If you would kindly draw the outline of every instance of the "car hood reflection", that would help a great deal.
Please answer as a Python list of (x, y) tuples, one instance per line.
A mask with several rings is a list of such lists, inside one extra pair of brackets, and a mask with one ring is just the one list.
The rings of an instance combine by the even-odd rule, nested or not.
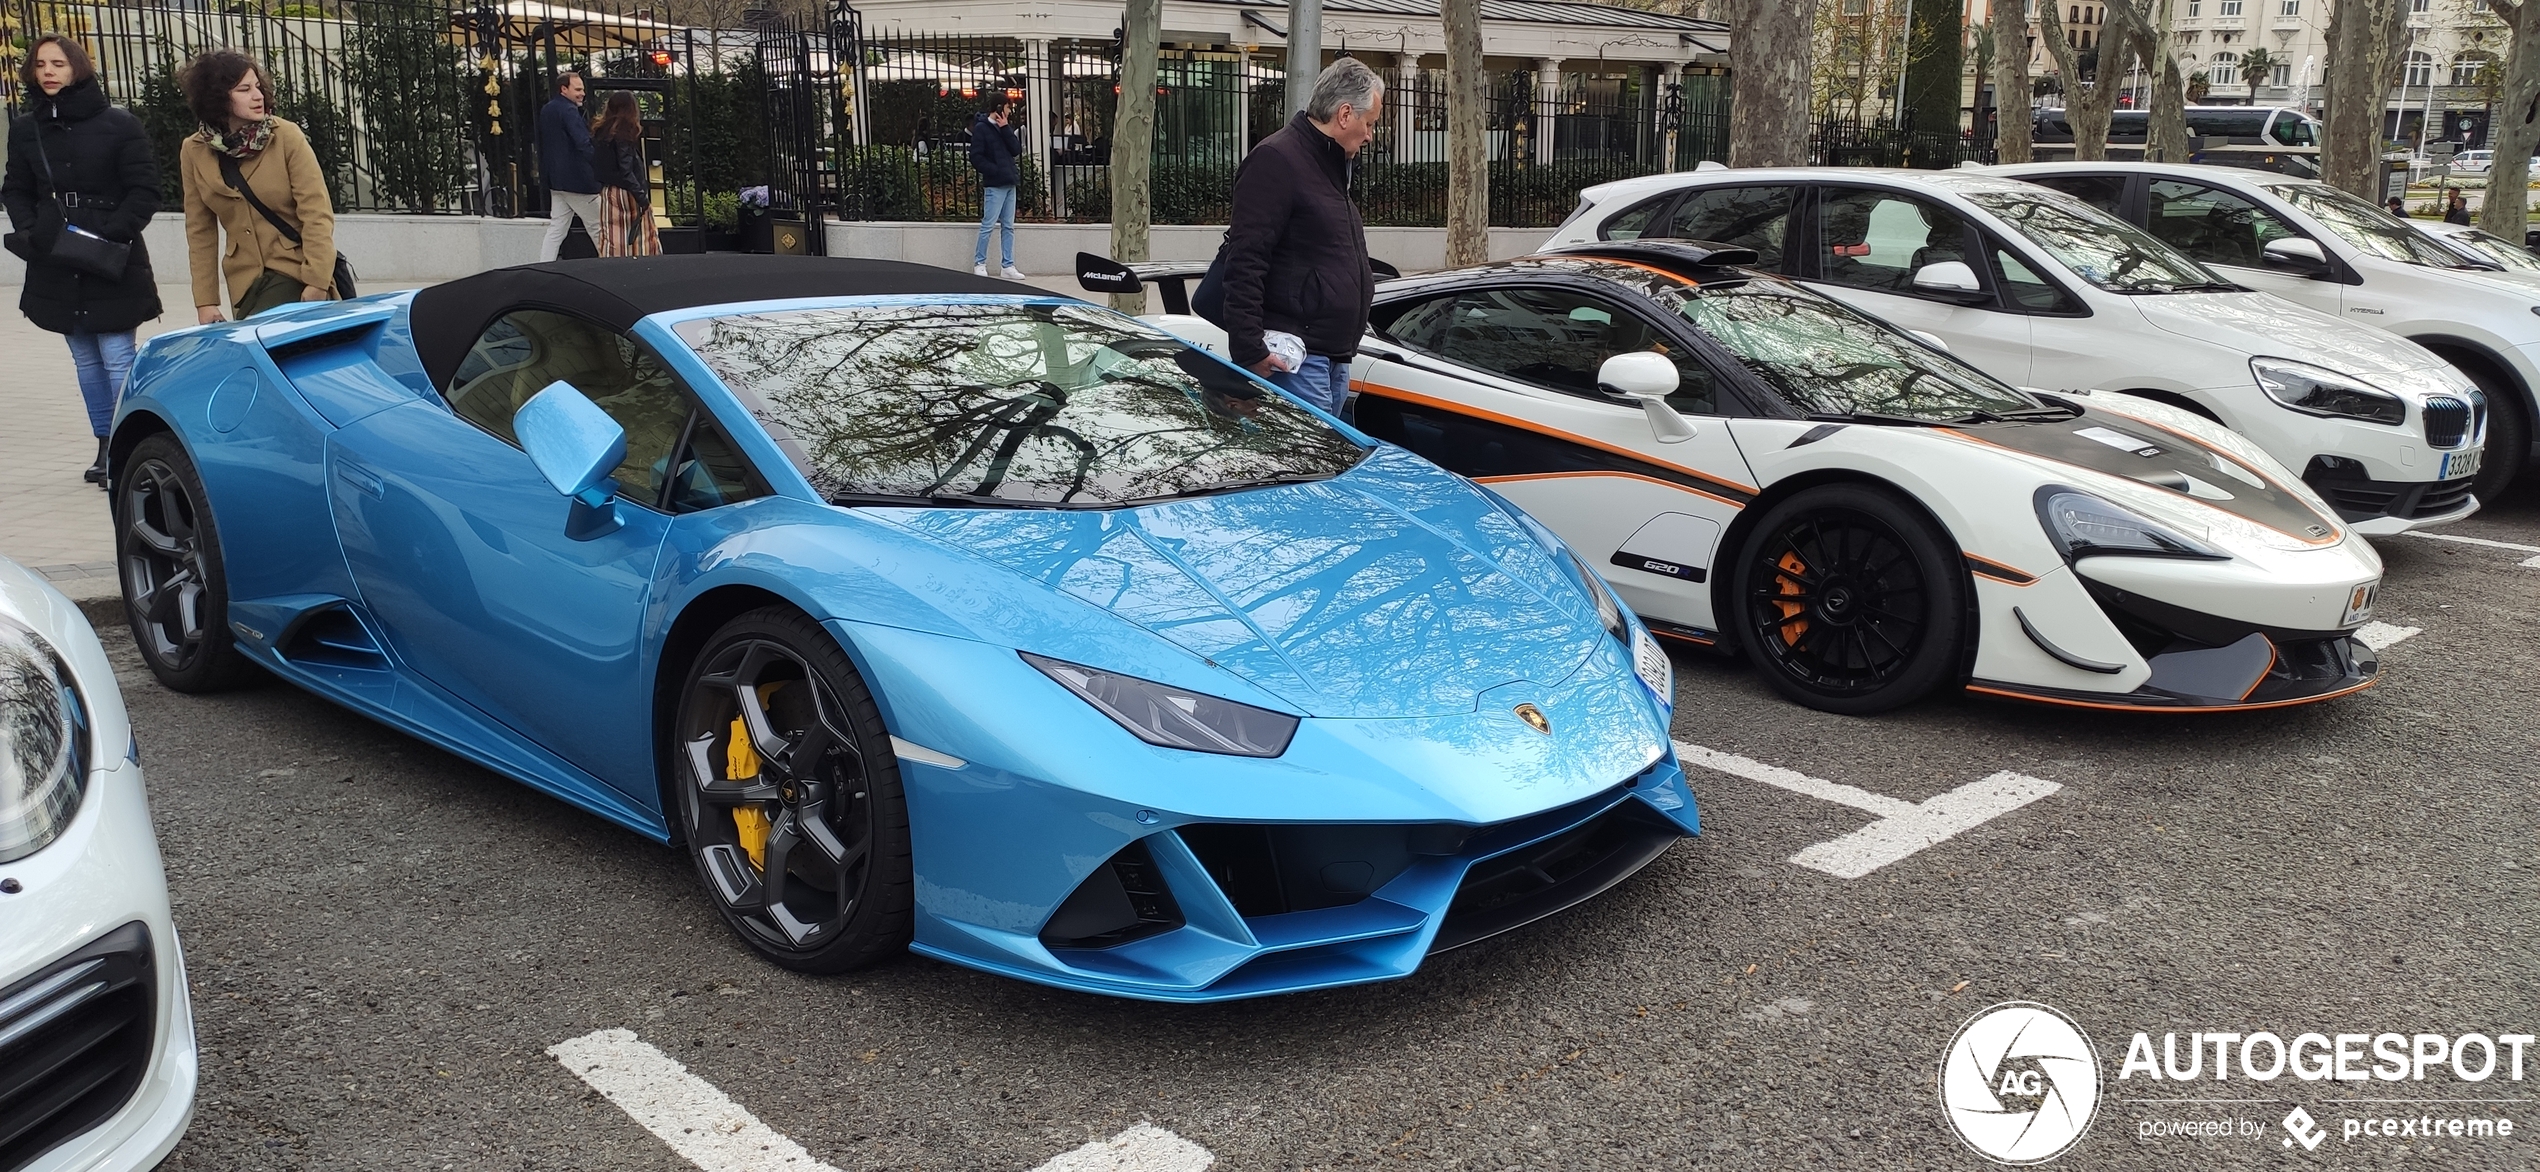
[(1483, 691), (1521, 679), (1553, 685), (1569, 677), (1606, 636), (1553, 555), (1473, 488), (1389, 447), (1334, 480), (1240, 491), (1115, 510), (978, 509), (886, 511), (888, 520), (1102, 608), (1229, 670), (1314, 716), (1348, 718), (1424, 717), (1473, 712)]

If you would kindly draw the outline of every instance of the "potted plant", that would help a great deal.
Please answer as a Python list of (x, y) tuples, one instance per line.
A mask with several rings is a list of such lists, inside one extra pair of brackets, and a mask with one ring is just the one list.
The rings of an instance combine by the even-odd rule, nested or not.
[(738, 220), (742, 250), (746, 252), (803, 255), (809, 253), (806, 223), (800, 215), (787, 213), (778, 206), (790, 203), (782, 193), (772, 193), (767, 186), (745, 188), (738, 193)]

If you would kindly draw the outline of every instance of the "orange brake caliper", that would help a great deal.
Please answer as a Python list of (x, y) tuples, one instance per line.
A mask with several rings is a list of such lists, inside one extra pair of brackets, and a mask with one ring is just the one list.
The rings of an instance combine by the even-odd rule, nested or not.
[(1807, 572), (1807, 567), (1794, 551), (1788, 551), (1778, 560), (1777, 567), (1784, 572), (1776, 577), (1778, 599), (1773, 603), (1781, 610), (1783, 622), (1777, 627), (1786, 645), (1793, 645), (1806, 633), (1809, 623), (1804, 619), (1795, 623), (1788, 621), (1802, 614), (1806, 607), (1802, 602), (1783, 600), (1804, 594), (1804, 587), (1792, 577)]

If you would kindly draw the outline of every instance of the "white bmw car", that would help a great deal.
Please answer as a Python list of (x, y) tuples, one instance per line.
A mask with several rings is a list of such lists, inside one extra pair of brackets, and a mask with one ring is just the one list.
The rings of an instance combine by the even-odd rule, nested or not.
[(88, 621), (68, 599), (17, 564), (0, 557), (0, 1170), (50, 1172), (152, 1168), (171, 1151), (191, 1120), (198, 1070), (188, 988), (133, 735), (110, 664)]
[(2375, 537), (2463, 519), (2477, 509), (2472, 480), (2487, 455), (2482, 395), (2436, 353), (2383, 332), (2355, 329), (2333, 308), (2288, 301), (2273, 284), (2218, 273), (2087, 201), (1986, 173), (1795, 168), (1703, 171), (1642, 177), (1594, 187), (1546, 245), (1665, 236), (1756, 248), (1763, 264), (1895, 325), (1939, 336), (1962, 359), (2007, 382), (2050, 389), (2119, 391), (2185, 408), (2236, 429), (2297, 472), (2360, 531)]
[[(1745, 269), (1754, 253), (1671, 241), (1604, 242), (1499, 264), (1385, 283), (1353, 372), (1356, 426), (1492, 488), (1593, 561), (1654, 632), (1690, 643), (1741, 647), (1787, 698), (1828, 711), (1871, 714), (1950, 686), (2002, 697), (2091, 707), (2211, 711), (2299, 704), (2351, 693), (2374, 683), (2377, 659), (2352, 633), (2367, 620), (2383, 566), (2370, 545), (2288, 469), (2247, 440), (2190, 412), (2111, 392), (2054, 394), (2020, 391), (1917, 339), (1794, 282)], [(1207, 346), (1223, 335), (1195, 316), (1167, 314), (1157, 324)]]

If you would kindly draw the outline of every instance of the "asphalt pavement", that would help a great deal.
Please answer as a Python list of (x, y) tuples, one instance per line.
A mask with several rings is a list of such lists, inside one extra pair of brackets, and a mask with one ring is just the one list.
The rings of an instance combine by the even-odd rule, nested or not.
[[(1156, 1006), (1053, 991), (909, 956), (840, 978), (806, 978), (760, 963), (715, 919), (686, 858), (284, 685), (192, 698), (156, 686), (103, 599), (104, 628), (140, 737), (195, 995), (205, 1075), (193, 1126), (168, 1169), (695, 1169), (548, 1050), (599, 1030), (631, 1031), (818, 1161), (839, 1169), (1196, 1168), (1199, 1163), (1063, 1155), (1150, 1124), (1214, 1154), (1217, 1168), (1986, 1168), (1951, 1129), (1935, 1079), (1960, 1024), (2001, 1001), (2038, 1001), (2065, 1013), (2092, 1040), (2101, 1089), (2091, 1128), (2056, 1165), (2092, 1169), (2540, 1168), (2540, 1047), (2475, 1083), (2435, 1066), (2422, 1081), (2160, 1081), (2120, 1070), (2136, 1033), (2198, 1047), (2189, 1033), (2529, 1035), (2540, 1022), (2540, 855), (2531, 764), (2540, 757), (2540, 484), (2519, 498), (2445, 531), (2493, 545), (2412, 537), (2384, 540), (2384, 682), (2359, 696), (2292, 710), (2206, 716), (2105, 714), (1945, 696), (1873, 720), (1828, 716), (1783, 703), (1743, 664), (1679, 653), (1679, 741), (1795, 774), (1691, 769), (1706, 829), (1600, 900), (1526, 930), (1437, 958), (1404, 982), (1217, 1006)], [(1791, 860), (1873, 825), (1877, 808), (1928, 801), (2010, 771), (2048, 791), (1848, 880)], [(2388, 1140), (2344, 1128), (2405, 1111), (2429, 1125)], [(2452, 1137), (2445, 1120), (2507, 1119), (2512, 1136)], [(2318, 1147), (2296, 1146), (2283, 1121), (2295, 1106), (2317, 1121)], [(2211, 1120), (2232, 1136), (2165, 1134)]]

